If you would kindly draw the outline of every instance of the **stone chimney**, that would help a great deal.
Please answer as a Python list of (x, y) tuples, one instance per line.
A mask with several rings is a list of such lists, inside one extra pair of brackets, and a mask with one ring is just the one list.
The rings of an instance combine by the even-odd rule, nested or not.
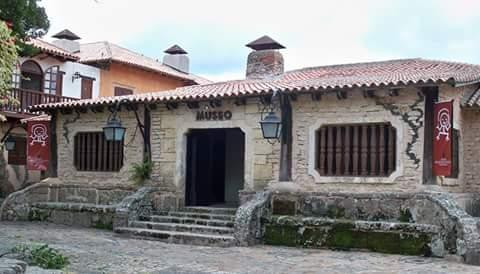
[(284, 73), (284, 62), (282, 54), (277, 50), (286, 48), (268, 36), (264, 36), (246, 45), (246, 46), (254, 50), (248, 55), (246, 75), (246, 79), (264, 79), (273, 78), (280, 75)]
[(175, 45), (164, 51), (166, 53), (163, 59), (163, 64), (168, 66), (177, 70), (188, 74), (189, 72), (189, 59), (187, 55), (187, 52), (177, 45)]
[(65, 50), (71, 53), (76, 53), (80, 51), (80, 44), (77, 40), (81, 39), (81, 38), (69, 30), (67, 29), (66, 29), (52, 36), (54, 38), (58, 38), (52, 42), (55, 46), (56, 46)]

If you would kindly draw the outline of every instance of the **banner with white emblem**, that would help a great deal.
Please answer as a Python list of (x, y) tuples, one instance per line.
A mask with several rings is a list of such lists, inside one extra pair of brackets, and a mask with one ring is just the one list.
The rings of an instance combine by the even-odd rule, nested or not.
[(452, 141), (453, 119), (453, 101), (436, 103), (434, 107), (434, 119), (433, 164), (433, 173), (437, 176), (450, 176), (452, 172)]
[(27, 132), (28, 136), (27, 141), (27, 170), (39, 170), (46, 171), (48, 168), (50, 149), (50, 140), (49, 121), (27, 121)]

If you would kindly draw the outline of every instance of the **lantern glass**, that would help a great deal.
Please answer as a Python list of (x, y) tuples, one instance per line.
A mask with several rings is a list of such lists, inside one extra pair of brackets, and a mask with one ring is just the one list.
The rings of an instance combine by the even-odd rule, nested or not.
[(8, 151), (13, 151), (15, 148), (15, 139), (13, 137), (9, 136), (6, 140), (4, 144), (5, 145), (5, 149)]
[(121, 141), (123, 140), (126, 129), (122, 127), (121, 123), (118, 119), (114, 117), (108, 121), (106, 126), (104, 127), (103, 128), (104, 135), (107, 141)]
[(262, 131), (263, 137), (266, 139), (278, 139), (280, 135), (281, 122), (280, 118), (277, 117), (274, 112), (270, 112), (260, 123)]

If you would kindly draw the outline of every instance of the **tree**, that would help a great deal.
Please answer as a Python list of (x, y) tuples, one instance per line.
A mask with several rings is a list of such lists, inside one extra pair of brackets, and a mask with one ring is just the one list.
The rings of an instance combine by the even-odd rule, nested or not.
[(37, 5), (40, 0), (0, 0), (0, 19), (5, 21), (11, 24), (13, 35), (23, 40), (28, 37), (41, 37), (47, 32), (50, 26), (50, 23), (44, 8)]
[[(8, 92), (11, 87), (12, 73), (18, 57), (17, 52), (17, 47), (15, 44), (15, 40), (5, 22), (0, 21), (0, 107), (6, 104), (14, 103)], [(0, 113), (0, 121), (6, 119)]]

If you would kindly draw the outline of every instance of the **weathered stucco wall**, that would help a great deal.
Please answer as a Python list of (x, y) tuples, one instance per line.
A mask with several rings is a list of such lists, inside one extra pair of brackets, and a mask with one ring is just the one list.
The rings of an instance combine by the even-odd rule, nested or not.
[(113, 96), (115, 86), (119, 87), (132, 89), (136, 93), (143, 93), (147, 92), (168, 90), (186, 85), (182, 81), (161, 75), (158, 73), (151, 72), (125, 65), (113, 63), (110, 66), (108, 70), (101, 70), (100, 92), (100, 96)]
[[(94, 113), (89, 110), (85, 113), (74, 113), (66, 115), (59, 114), (57, 121), (58, 169), (58, 177), (65, 183), (77, 183), (93, 185), (126, 185), (130, 184), (129, 179), (130, 175), (129, 171), (134, 163), (141, 163), (143, 160), (143, 139), (139, 129), (135, 130), (137, 123), (134, 112), (123, 109), (118, 113), (118, 117), (121, 121), (123, 126), (127, 128), (124, 141), (124, 162), (123, 166), (119, 172), (95, 172), (77, 171), (74, 165), (74, 136), (80, 132), (101, 132), (103, 127), (106, 125), (108, 118), (111, 113), (106, 109), (101, 113)], [(143, 109), (140, 107), (138, 111), (139, 116), (143, 118)]]

